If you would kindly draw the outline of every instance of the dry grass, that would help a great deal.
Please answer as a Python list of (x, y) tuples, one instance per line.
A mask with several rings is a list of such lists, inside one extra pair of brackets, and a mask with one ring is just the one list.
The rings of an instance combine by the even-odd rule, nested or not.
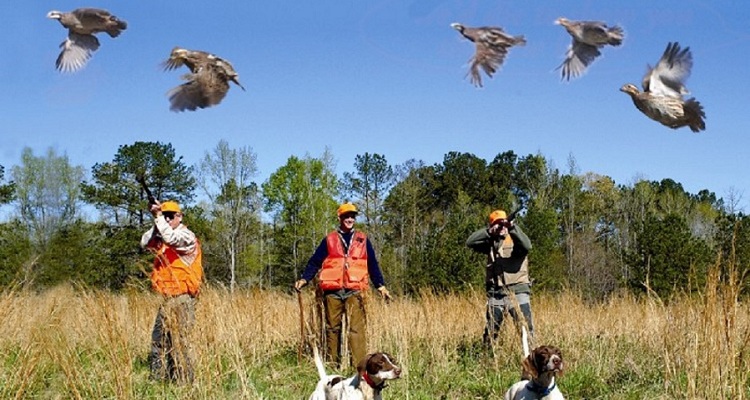
[[(302, 399), (312, 390), (317, 375), (309, 356), (297, 363), (299, 336), (297, 298), (287, 293), (246, 291), (231, 293), (221, 288), (207, 288), (198, 303), (198, 323), (194, 332), (196, 381), (191, 387), (148, 381), (147, 357), (151, 329), (159, 301), (156, 295), (140, 293), (114, 294), (60, 287), (42, 293), (8, 290), (0, 295), (0, 362), (0, 398), (99, 399), (165, 398)], [(655, 298), (639, 299), (624, 294), (599, 304), (589, 304), (573, 293), (553, 295), (534, 294), (532, 301), (537, 331), (536, 344), (555, 344), (563, 350), (568, 373), (558, 383), (568, 398), (607, 399), (748, 399), (750, 379), (750, 315), (748, 305), (738, 300), (738, 276), (720, 280), (718, 271), (712, 271), (702, 295), (675, 299), (666, 304)], [(439, 295), (424, 293), (416, 299), (401, 298), (387, 305), (375, 297), (369, 301), (370, 348), (386, 350), (397, 356), (405, 371), (405, 378), (391, 384), (385, 393), (388, 399), (472, 399), (501, 398), (504, 391), (520, 374), (520, 342), (508, 323), (493, 357), (487, 355), (480, 344), (484, 315), (483, 294)], [(305, 305), (313, 302), (311, 290), (304, 295)]]

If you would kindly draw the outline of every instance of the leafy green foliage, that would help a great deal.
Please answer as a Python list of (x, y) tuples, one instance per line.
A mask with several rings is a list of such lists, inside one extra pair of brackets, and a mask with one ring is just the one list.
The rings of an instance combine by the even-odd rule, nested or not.
[(21, 220), (26, 223), (33, 244), (38, 252), (43, 252), (45, 247), (57, 230), (74, 220), (78, 215), (78, 203), (80, 191), (80, 182), (84, 175), (83, 167), (71, 165), (66, 155), (58, 155), (54, 149), (50, 148), (44, 156), (35, 156), (30, 148), (23, 149), (21, 165), (12, 167), (12, 174), (15, 185), (15, 195)]
[[(736, 197), (726, 202), (706, 189), (691, 195), (675, 180), (638, 180), (631, 185), (617, 185), (611, 178), (591, 172), (580, 174), (571, 155), (567, 174), (556, 169), (540, 154), (518, 155), (508, 149), (488, 161), (469, 153), (448, 152), (440, 163), (429, 165), (414, 159), (391, 167), (383, 154), (367, 153), (356, 155), (352, 171), (344, 172), (339, 183), (332, 154), (328, 150), (320, 157), (291, 157), (260, 186), (251, 179), (257, 174), (256, 155), (248, 148), (232, 149), (223, 139), (195, 168), (186, 166), (170, 143), (141, 142), (120, 146), (112, 161), (94, 165), (90, 181), (79, 184), (84, 172), (51, 150), (39, 158), (26, 149), (19, 165), (11, 169), (12, 181), (0, 187), (0, 204), (11, 202), (15, 212), (7, 213), (9, 222), (0, 225), (1, 252), (0, 285), (19, 280), (48, 286), (69, 279), (116, 290), (131, 285), (144, 286), (152, 257), (138, 249), (139, 236), (151, 225), (145, 193), (135, 178), (142, 176), (157, 198), (181, 201), (186, 222), (202, 241), (206, 277), (231, 286), (289, 286), (323, 237), (337, 225), (335, 210), (339, 199), (355, 201), (363, 214), (357, 226), (367, 232), (374, 244), (388, 285), (394, 292), (418, 292), (426, 288), (441, 291), (465, 290), (483, 282), (482, 261), (464, 246), (469, 233), (486, 225), (488, 213), (494, 209), (521, 210), (516, 221), (531, 238), (530, 273), (538, 290), (557, 290), (570, 287), (590, 298), (601, 299), (622, 288), (642, 290), (646, 284), (662, 296), (699, 285), (715, 251), (721, 251), (723, 264), (731, 261), (743, 278), (750, 269), (750, 231), (744, 214), (736, 212)], [(101, 211), (99, 222), (87, 222), (80, 217), (81, 200)], [(200, 204), (191, 204), (196, 186), (204, 189)], [(0, 181), (6, 178), (0, 165)]]
[[(8, 203), (14, 198), (15, 186), (14, 182), (11, 182), (7, 184), (0, 184), (0, 205)], [(4, 175), (5, 171), (3, 166), (0, 164), (0, 182), (4, 181)]]
[(146, 224), (149, 214), (146, 194), (136, 180), (137, 177), (143, 177), (154, 196), (161, 201), (174, 200), (182, 204), (192, 201), (196, 181), (192, 174), (192, 169), (184, 164), (181, 156), (177, 157), (174, 149), (171, 144), (163, 144), (159, 142), (136, 142), (131, 145), (121, 145), (112, 162), (94, 164), (92, 168), (93, 183), (83, 182), (82, 187), (83, 199), (101, 210), (106, 218), (119, 225), (135, 224), (141, 226)]
[(0, 224), (0, 286), (4, 287), (17, 282), (29, 281), (31, 277), (31, 273), (34, 263), (32, 246), (26, 225), (17, 220), (12, 221)]
[(274, 219), (273, 235), (275, 259), (270, 266), (269, 278), (272, 283), (279, 285), (289, 285), (302, 271), (304, 264), (327, 233), (336, 226), (336, 212), (337, 204), (334, 198), (339, 188), (339, 183), (334, 173), (330, 154), (326, 153), (319, 159), (309, 157), (302, 159), (293, 156), (289, 158), (285, 166), (272, 173), (268, 180), (261, 185), (266, 200), (265, 210), (273, 213)]
[(705, 281), (705, 275), (709, 264), (712, 260), (711, 250), (703, 241), (693, 238), (683, 216), (670, 213), (663, 218), (651, 216), (646, 220), (639, 234), (640, 238), (637, 251), (629, 255), (630, 263), (634, 273), (631, 285), (635, 288), (641, 288), (648, 287), (660, 296), (665, 297), (676, 290), (694, 289)]

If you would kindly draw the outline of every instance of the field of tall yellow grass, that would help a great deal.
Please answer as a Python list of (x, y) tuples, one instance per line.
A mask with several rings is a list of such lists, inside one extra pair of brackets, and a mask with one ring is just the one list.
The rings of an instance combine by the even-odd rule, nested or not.
[[(7, 290), (0, 295), (0, 399), (304, 399), (315, 388), (316, 370), (307, 353), (298, 364), (299, 322), (297, 297), (290, 293), (277, 291), (234, 291), (209, 286), (199, 299), (194, 337), (196, 380), (191, 386), (149, 381), (147, 357), (150, 343), (150, 332), (160, 299), (156, 295), (138, 292), (116, 294), (68, 287), (59, 287), (39, 293), (22, 290)], [(700, 295), (671, 299), (667, 302), (651, 297), (616, 296), (603, 303), (588, 303), (574, 293), (532, 295), (537, 344), (552, 344), (562, 349), (567, 372), (557, 383), (568, 399), (750, 399), (750, 309), (739, 298), (736, 276), (725, 283), (714, 270)], [(492, 356), (481, 345), (485, 302), (482, 292), (465, 294), (437, 295), (426, 293), (414, 298), (398, 298), (388, 305), (372, 295), (369, 301), (369, 348), (387, 351), (396, 356), (404, 371), (402, 379), (392, 382), (383, 394), (389, 399), (500, 399), (508, 386), (520, 377), (521, 344), (511, 325), (506, 324)], [(314, 301), (312, 291), (304, 291), (305, 312)]]

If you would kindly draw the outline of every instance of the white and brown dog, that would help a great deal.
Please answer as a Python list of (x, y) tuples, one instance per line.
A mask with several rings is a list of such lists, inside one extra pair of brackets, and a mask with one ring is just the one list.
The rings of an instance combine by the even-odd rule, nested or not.
[(339, 375), (328, 375), (317, 349), (313, 346), (315, 363), (320, 377), (315, 390), (308, 400), (382, 400), (381, 392), (386, 385), (386, 381), (400, 378), (401, 370), (389, 354), (382, 352), (369, 354), (357, 365), (357, 373), (349, 379)]
[(539, 346), (532, 351), (522, 362), (523, 372), (523, 376), (531, 376), (530, 380), (522, 380), (512, 385), (505, 394), (504, 400), (531, 400), (536, 399), (559, 400), (564, 400), (563, 395), (557, 387), (555, 381), (555, 376), (561, 376), (563, 372), (563, 361), (561, 352), (557, 347), (551, 346)]

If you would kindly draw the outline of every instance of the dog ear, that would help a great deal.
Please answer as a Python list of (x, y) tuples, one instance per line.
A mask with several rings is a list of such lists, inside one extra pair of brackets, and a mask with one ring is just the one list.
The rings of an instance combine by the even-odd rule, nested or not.
[(533, 352), (527, 356), (522, 362), (522, 376), (529, 376), (533, 378), (537, 378), (539, 374), (534, 359), (534, 354)]
[(364, 375), (364, 374), (367, 370), (367, 365), (369, 361), (374, 355), (375, 354), (367, 354), (359, 363), (357, 366), (357, 371), (359, 375)]

